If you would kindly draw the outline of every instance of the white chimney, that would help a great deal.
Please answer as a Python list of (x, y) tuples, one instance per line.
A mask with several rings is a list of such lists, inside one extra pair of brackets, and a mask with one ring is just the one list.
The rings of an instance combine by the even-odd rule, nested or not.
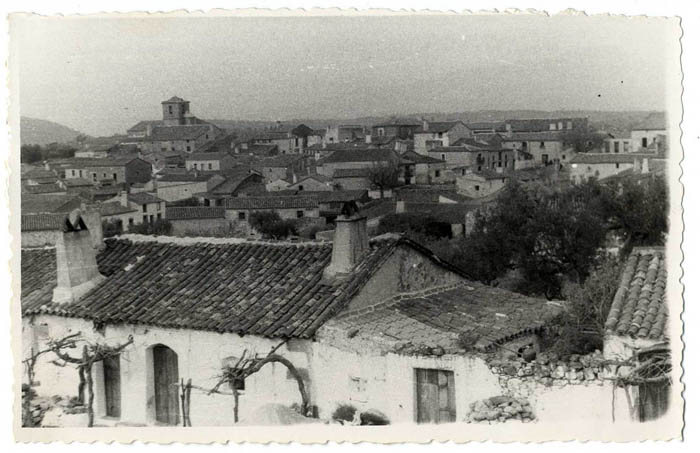
[(56, 303), (66, 303), (77, 300), (100, 283), (105, 277), (99, 273), (96, 260), (96, 251), (93, 245), (93, 239), (85, 221), (82, 217), (80, 210), (76, 209), (67, 216), (62, 234), (56, 240), (56, 255), (57, 285), (53, 292), (52, 301)]
[(429, 122), (424, 118), (422, 118), (422, 127), (423, 131), (428, 131), (429, 127)]
[(146, 137), (150, 137), (152, 134), (152, 126), (151, 124), (147, 124), (146, 127)]
[(357, 205), (353, 202), (344, 205), (341, 211), (341, 215), (336, 218), (335, 223), (336, 226), (334, 234), (331, 262), (324, 271), (324, 280), (329, 282), (340, 281), (350, 276), (357, 266), (362, 260), (369, 250), (369, 238), (368, 238), (366, 217), (359, 215)]
[(126, 191), (122, 190), (119, 195), (120, 195), (120, 197), (119, 201), (122, 206), (126, 207), (130, 206), (128, 204), (128, 194)]
[(104, 248), (102, 224), (102, 218), (99, 209), (99, 205), (94, 204), (90, 205), (81, 202), (81, 216), (91, 235), (93, 248), (98, 249)]

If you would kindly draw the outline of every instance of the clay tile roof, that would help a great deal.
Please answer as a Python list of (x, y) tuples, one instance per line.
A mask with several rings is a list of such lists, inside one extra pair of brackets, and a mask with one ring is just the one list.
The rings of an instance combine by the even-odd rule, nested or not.
[(454, 353), (463, 348), (458, 342), (459, 335), (463, 333), (473, 336), (473, 348), (479, 351), (488, 351), (503, 343), (528, 333), (537, 332), (564, 309), (563, 303), (534, 298), (473, 282), (469, 282), (446, 287), (435, 288), (412, 294), (401, 294), (385, 301), (370, 313), (360, 311), (348, 313), (327, 323), (330, 328), (337, 327), (355, 331), (356, 336), (372, 340), (386, 334), (398, 343), (408, 343), (442, 347), (449, 353)]
[(59, 184), (54, 183), (51, 184), (27, 185), (22, 187), (22, 190), (27, 193), (34, 194), (60, 193), (65, 191)]
[(128, 201), (141, 205), (152, 203), (159, 203), (165, 201), (147, 192), (138, 192), (136, 193), (132, 193), (128, 194)]
[(161, 103), (172, 103), (185, 102), (184, 99), (181, 98), (176, 96), (174, 96), (169, 99)]
[(210, 131), (209, 125), (179, 125), (177, 126), (158, 126), (153, 128), (151, 136), (145, 138), (146, 141), (160, 141), (183, 140), (188, 140), (186, 139), (194, 140)]
[(317, 197), (311, 196), (260, 196), (256, 197), (241, 197), (229, 198), (225, 200), (225, 208), (239, 210), (260, 210), (291, 209), (317, 208), (319, 202)]
[(90, 187), (94, 185), (94, 183), (82, 178), (69, 178), (69, 179), (62, 180), (66, 187)]
[(412, 163), (423, 164), (434, 164), (445, 163), (445, 161), (415, 152), (416, 151), (408, 151), (401, 155), (402, 160), (408, 161)]
[(395, 236), (385, 236), (371, 241), (369, 251), (352, 276), (340, 283), (328, 286), (323, 279), (323, 271), (331, 261), (332, 243), (260, 243), (229, 239), (218, 242), (204, 242), (175, 240), (165, 241), (128, 238), (105, 240), (105, 249), (96, 256), (100, 273), (108, 278), (78, 301), (60, 304), (51, 303), (52, 291), (56, 284), (55, 249), (23, 249), (21, 260), (22, 306), (23, 316), (29, 316), (41, 313), (86, 319), (106, 323), (124, 323), (221, 332), (230, 332), (280, 338), (310, 338), (322, 324), (342, 310), (403, 240)]
[(63, 229), (66, 218), (66, 214), (25, 214), (21, 216), (21, 232), (36, 231), (55, 231)]
[(132, 208), (121, 205), (121, 203), (117, 201), (112, 202), (101, 203), (99, 207), (100, 214), (103, 216), (109, 216), (129, 213), (132, 212), (136, 212), (136, 210)]
[(633, 164), (636, 158), (641, 159), (645, 157), (650, 158), (658, 158), (658, 156), (652, 154), (644, 155), (625, 154), (603, 153), (577, 153), (570, 161), (571, 164), (595, 164), (618, 163), (624, 163)]
[(187, 161), (206, 161), (210, 160), (212, 161), (216, 161), (228, 158), (233, 158), (230, 154), (226, 152), (203, 152), (201, 153), (193, 153), (186, 156), (185, 159)]
[(351, 150), (339, 150), (334, 152), (322, 160), (321, 164), (326, 163), (357, 162), (370, 162), (391, 161), (396, 157), (396, 153), (392, 150), (386, 149), (353, 149)]
[(437, 133), (446, 132), (456, 125), (463, 122), (459, 121), (446, 121), (444, 122), (429, 122), (427, 130), (423, 129), (420, 129), (415, 132), (416, 134), (429, 133)]
[(666, 300), (666, 294), (667, 272), (665, 266), (665, 254), (662, 247), (656, 248), (635, 248), (628, 258), (606, 322), (605, 328), (607, 334), (636, 338), (653, 339), (660, 339), (664, 338), (668, 312)]
[(222, 207), (203, 207), (199, 206), (197, 207), (168, 207), (166, 217), (166, 219), (171, 220), (207, 219), (221, 218), (225, 218), (225, 209)]

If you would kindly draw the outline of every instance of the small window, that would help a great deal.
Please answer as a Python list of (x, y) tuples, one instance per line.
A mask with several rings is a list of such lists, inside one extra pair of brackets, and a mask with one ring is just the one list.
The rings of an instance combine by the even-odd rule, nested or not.
[(161, 220), (161, 213), (158, 213), (156, 217), (158, 219), (156, 220)]
[(113, 173), (113, 180), (115, 180), (116, 182), (117, 178), (117, 173)]
[(191, 146), (188, 145), (186, 148), (186, 151), (190, 152), (191, 150)]
[(143, 215), (143, 223), (147, 223), (148, 219), (148, 216), (147, 215)]
[(466, 169), (462, 169), (461, 172), (462, 176), (465, 176), (466, 174)]
[(619, 153), (620, 149), (620, 143), (617, 141), (615, 141), (614, 144), (614, 153)]
[(134, 222), (134, 219), (130, 217), (128, 220), (128, 222), (129, 226), (133, 226)]
[(157, 211), (161, 211), (161, 203), (157, 203)]
[(198, 169), (198, 165), (199, 164), (195, 163), (194, 162), (193, 167), (196, 171)]
[(211, 170), (212, 170), (212, 163), (208, 163), (208, 169)]
[(147, 205), (145, 204), (143, 205), (142, 206), (142, 212), (147, 212)]
[(642, 147), (646, 148), (648, 145), (648, 140), (645, 136), (643, 139), (642, 137)]
[(152, 224), (154, 221), (154, 216), (152, 215), (149, 216), (149, 220)]
[(435, 176), (436, 178), (440, 177), (441, 172), (439, 171), (441, 170), (436, 170), (435, 172)]
[(544, 148), (545, 147), (545, 143), (546, 142), (542, 141), (540, 143), (540, 148)]
[(76, 174), (75, 170), (71, 170), (71, 173), (74, 178)]
[(299, 191), (303, 191), (304, 190), (304, 186), (303, 185), (299, 185), (298, 188)]
[(297, 210), (296, 214), (297, 218), (303, 218), (304, 216), (304, 211), (302, 210)]
[(476, 192), (480, 191), (480, 187), (479, 185), (475, 185), (474, 187), (475, 191), (478, 191)]
[(616, 163), (615, 165), (617, 170), (618, 169), (620, 168), (620, 163)]
[(238, 219), (241, 220), (246, 220), (246, 213), (244, 212), (238, 212)]
[(441, 160), (444, 160), (442, 161), (446, 160), (446, 156), (443, 152), (441, 155)]

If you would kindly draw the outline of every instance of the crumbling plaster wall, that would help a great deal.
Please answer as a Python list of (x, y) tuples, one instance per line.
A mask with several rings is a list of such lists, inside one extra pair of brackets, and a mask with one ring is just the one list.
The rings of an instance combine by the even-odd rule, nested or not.
[(380, 411), (388, 417), (392, 424), (403, 423), (414, 423), (416, 419), (416, 391), (415, 368), (437, 369), (453, 371), (455, 378), (455, 397), (457, 421), (464, 420), (470, 403), (498, 394), (500, 390), (498, 380), (482, 359), (463, 355), (423, 356), (412, 356), (380, 352), (367, 343), (359, 343), (342, 350), (321, 340), (313, 345), (312, 365), (316, 378), (314, 389), (315, 399), (319, 405), (319, 415), (327, 419), (340, 404), (350, 404), (362, 411), (371, 409)]

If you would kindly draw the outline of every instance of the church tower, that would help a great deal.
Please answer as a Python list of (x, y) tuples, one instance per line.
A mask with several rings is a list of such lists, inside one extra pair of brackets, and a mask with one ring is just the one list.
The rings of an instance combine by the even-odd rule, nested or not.
[(186, 124), (187, 119), (190, 115), (189, 110), (189, 106), (190, 102), (175, 96), (162, 102), (163, 114), (163, 124), (166, 126), (173, 126)]

